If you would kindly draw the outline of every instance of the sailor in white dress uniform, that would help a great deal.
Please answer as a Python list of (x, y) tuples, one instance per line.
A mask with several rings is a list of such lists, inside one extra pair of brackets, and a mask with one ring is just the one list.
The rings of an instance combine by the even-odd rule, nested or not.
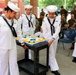
[[(18, 21), (19, 25), (22, 25), (22, 31), (23, 37), (28, 34), (29, 35), (33, 35), (35, 30), (35, 26), (36, 22), (35, 15), (34, 15), (31, 13), (32, 11), (33, 6), (29, 5), (25, 5), (24, 7), (25, 9), (25, 13), (21, 15)], [(31, 51), (30, 49), (29, 51), (29, 58), (31, 59), (32, 58)], [(27, 54), (27, 53), (26, 52), (26, 54)], [(27, 57), (26, 56), (26, 58), (27, 58)]]
[(48, 40), (49, 50), (49, 65), (51, 69), (51, 72), (55, 74), (56, 75), (60, 75), (59, 71), (58, 73), (59, 68), (55, 57), (56, 53), (57, 45), (59, 37), (60, 27), (61, 29), (60, 24), (61, 20), (60, 19), (58, 16), (55, 16), (55, 12), (57, 11), (57, 7), (53, 5), (51, 5), (47, 7), (48, 13), (48, 17), (45, 17), (42, 24), (43, 36), (46, 40), (47, 42)]
[(18, 21), (19, 24), (22, 25), (22, 32), (24, 37), (26, 34), (31, 35), (35, 34), (34, 33), (36, 21), (35, 19), (35, 15), (34, 15), (30, 12), (32, 11), (32, 7), (34, 6), (28, 5), (23, 6), (25, 7), (25, 13), (21, 15)]
[[(16, 41), (11, 31), (11, 30), (6, 22), (3, 18), (4, 17), (0, 17), (0, 75), (10, 75), (8, 74), (13, 75), (19, 75), (19, 72), (17, 62), (17, 54)], [(14, 21), (13, 26), (15, 29), (17, 33), (17, 35), (20, 39), (20, 41), (23, 45), (23, 39), (21, 33), (21, 29), (20, 31), (21, 27), (17, 25), (17, 22), (14, 18), (15, 17), (17, 12), (19, 12), (20, 9), (13, 3), (9, 1), (7, 7), (5, 9), (6, 12), (4, 18), (5, 16), (5, 18), (10, 25), (12, 24), (11, 20), (12, 22), (12, 18)]]

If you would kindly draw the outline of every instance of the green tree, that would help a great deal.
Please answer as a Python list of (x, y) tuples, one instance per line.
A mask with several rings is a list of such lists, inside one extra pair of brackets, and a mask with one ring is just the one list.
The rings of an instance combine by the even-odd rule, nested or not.
[(59, 6), (57, 7), (64, 6), (65, 5), (65, 1), (66, 1), (66, 5), (67, 9), (71, 9), (74, 4), (76, 4), (76, 0), (37, 0), (39, 1), (39, 5), (38, 3), (39, 7), (45, 7), (49, 5), (54, 5)]
[(63, 5), (63, 0), (38, 0), (39, 2), (39, 6), (41, 7), (45, 7), (49, 5), (55, 5), (59, 6)]
[(76, 0), (66, 0), (66, 5), (67, 9), (70, 9), (71, 11), (72, 6), (76, 4)]
[[(60, 6), (64, 6), (64, 4), (65, 0), (38, 0), (38, 6), (42, 8), (47, 6), (50, 5), (55, 5), (59, 7), (60, 9)], [(71, 9), (73, 5), (76, 5), (76, 0), (66, 0), (66, 7), (67, 9)], [(30, 4), (30, 0), (24, 0), (25, 4)]]
[(24, 0), (24, 4), (30, 4), (30, 0)]

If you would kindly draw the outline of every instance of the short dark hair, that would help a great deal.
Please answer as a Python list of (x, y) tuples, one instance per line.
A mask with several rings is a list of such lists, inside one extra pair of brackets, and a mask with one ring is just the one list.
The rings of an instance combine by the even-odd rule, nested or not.
[(61, 8), (64, 8), (62, 5)]
[(5, 9), (5, 11), (11, 10), (9, 11), (13, 12), (13, 10), (7, 6)]
[(42, 12), (39, 14), (42, 16), (46, 15)]

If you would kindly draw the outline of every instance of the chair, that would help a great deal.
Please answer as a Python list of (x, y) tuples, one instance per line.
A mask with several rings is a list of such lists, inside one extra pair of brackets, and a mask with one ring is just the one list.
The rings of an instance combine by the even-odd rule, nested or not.
[[(76, 30), (74, 29), (67, 29), (64, 33), (64, 35), (65, 37), (61, 39), (59, 39), (59, 42), (62, 42), (63, 46), (63, 50), (64, 48), (65, 50), (64, 43), (74, 43), (75, 42), (74, 39), (76, 36)], [(70, 53), (70, 51), (68, 55), (69, 57)]]

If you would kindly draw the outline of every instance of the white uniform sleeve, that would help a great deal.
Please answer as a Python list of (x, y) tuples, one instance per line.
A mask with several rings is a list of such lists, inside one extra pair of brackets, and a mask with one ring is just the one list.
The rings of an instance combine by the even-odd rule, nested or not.
[(18, 20), (18, 25), (20, 25), (20, 27), (23, 23), (22, 14)]
[(0, 24), (0, 31), (1, 29), (1, 22)]
[(33, 14), (33, 23), (34, 29), (35, 31), (36, 19), (34, 15)]
[(38, 36), (42, 35), (41, 34), (41, 32), (37, 32), (33, 35)]
[(55, 29), (55, 34), (54, 32), (53, 37), (54, 39), (58, 37), (60, 31), (61, 25), (60, 26), (61, 22), (61, 21), (59, 17), (58, 16), (57, 21), (58, 21), (57, 26)]
[(17, 35), (20, 39), (19, 42), (22, 43), (23, 43), (23, 38), (21, 28), (21, 22), (22, 24), (21, 17), (17, 22), (17, 28), (16, 29)]
[(48, 40), (52, 38), (49, 38), (49, 35), (48, 30), (46, 24), (47, 26), (46, 20), (43, 20), (42, 24), (42, 28), (41, 26), (43, 33), (43, 37), (47, 40), (45, 41), (50, 41)]

